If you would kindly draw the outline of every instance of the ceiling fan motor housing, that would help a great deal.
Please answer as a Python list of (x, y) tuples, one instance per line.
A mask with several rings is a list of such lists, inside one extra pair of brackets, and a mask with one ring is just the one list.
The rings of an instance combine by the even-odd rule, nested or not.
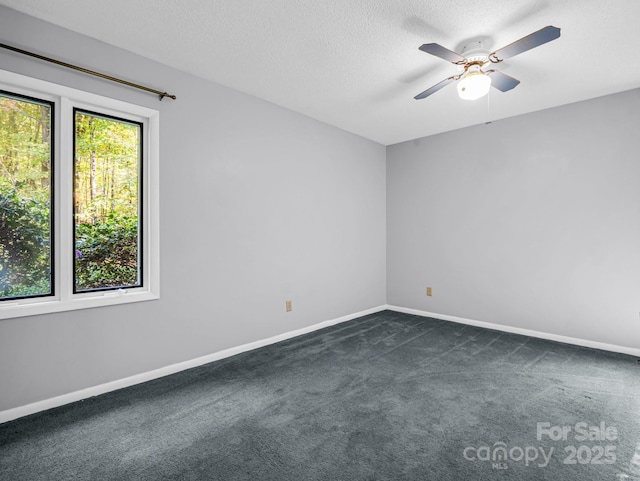
[(459, 50), (461, 56), (469, 59), (472, 57), (484, 56), (486, 59), (490, 52), (489, 43), (490, 45), (490, 39), (487, 37), (480, 37), (473, 40), (465, 42)]

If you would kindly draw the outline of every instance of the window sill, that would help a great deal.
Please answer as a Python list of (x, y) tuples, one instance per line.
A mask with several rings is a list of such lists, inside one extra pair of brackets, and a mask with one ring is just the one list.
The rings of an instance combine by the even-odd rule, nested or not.
[(66, 300), (54, 299), (56, 300), (40, 300), (36, 302), (29, 300), (5, 301), (0, 304), (0, 320), (27, 316), (47, 314), (81, 309), (101, 307), (160, 299), (158, 293), (146, 291), (112, 291), (102, 292), (98, 294)]

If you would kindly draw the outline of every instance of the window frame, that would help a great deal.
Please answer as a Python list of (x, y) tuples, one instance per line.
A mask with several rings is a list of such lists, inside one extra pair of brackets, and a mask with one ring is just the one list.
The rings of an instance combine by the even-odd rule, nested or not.
[[(140, 136), (139, 140), (139, 161), (137, 166), (138, 184), (137, 188), (138, 208), (138, 240), (137, 244), (138, 250), (142, 255), (138, 254), (138, 270), (139, 280), (137, 285), (117, 287), (104, 287), (81, 290), (78, 290), (76, 281), (73, 284), (73, 294), (92, 292), (107, 291), (113, 291), (123, 289), (133, 289), (139, 287), (144, 287), (146, 281), (144, 269), (144, 230), (140, 227), (144, 225), (144, 212), (145, 202), (142, 194), (144, 191), (144, 172), (145, 168), (144, 163), (145, 149), (144, 145), (145, 125), (141, 122), (87, 110), (74, 106), (73, 109), (73, 153), (74, 157), (72, 178), (74, 179), (72, 190), (72, 198), (75, 198), (76, 192), (76, 188), (75, 181), (77, 173), (76, 157), (77, 137), (75, 132), (78, 113), (120, 122), (127, 123), (139, 127)], [(77, 250), (77, 226), (74, 221), (73, 236), (73, 251)], [(77, 259), (72, 253), (73, 265), (74, 278), (77, 273)], [(76, 212), (76, 206), (74, 201), (72, 218), (75, 220)]]
[(56, 244), (55, 211), (56, 207), (56, 190), (55, 181), (56, 167), (55, 163), (56, 127), (55, 121), (56, 107), (54, 101), (50, 99), (38, 98), (7, 91), (0, 85), (0, 95), (5, 97), (36, 104), (45, 104), (49, 106), (50, 110), (50, 126), (51, 134), (49, 150), (50, 161), (49, 170), (49, 203), (50, 207), (49, 212), (49, 253), (50, 259), (49, 263), (50, 271), (49, 279), (50, 287), (50, 294), (16, 296), (7, 301), (10, 302), (25, 299), (47, 298), (55, 296), (56, 291), (55, 274), (57, 270), (55, 254)]
[[(159, 111), (146, 107), (7, 71), (0, 69), (0, 90), (42, 101), (53, 102), (52, 122), (54, 135), (52, 139), (53, 146), (52, 179), (53, 192), (52, 263), (55, 267), (53, 279), (52, 294), (45, 297), (13, 298), (0, 301), (0, 320), (10, 318), (129, 303), (159, 299), (159, 259)], [(141, 207), (141, 246), (142, 250), (141, 269), (143, 283), (142, 287), (126, 287), (118, 289), (74, 293), (75, 276), (73, 254), (75, 250), (74, 243), (73, 195), (74, 149), (74, 109), (85, 110), (142, 124)]]

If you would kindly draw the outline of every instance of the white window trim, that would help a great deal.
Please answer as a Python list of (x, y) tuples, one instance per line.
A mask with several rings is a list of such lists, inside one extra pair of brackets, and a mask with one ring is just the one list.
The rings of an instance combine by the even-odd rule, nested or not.
[[(55, 205), (54, 224), (55, 245), (53, 254), (55, 266), (55, 296), (0, 301), (0, 320), (4, 319), (151, 300), (159, 299), (159, 269), (160, 265), (159, 244), (159, 112), (156, 110), (86, 92), (0, 69), (0, 89), (32, 97), (55, 102), (54, 161), (54, 201)], [(63, 124), (68, 134), (73, 124), (73, 106), (143, 123), (143, 167), (142, 171), (143, 233), (142, 252), (143, 286), (112, 291), (73, 293), (73, 249), (72, 188), (72, 135), (61, 136)]]

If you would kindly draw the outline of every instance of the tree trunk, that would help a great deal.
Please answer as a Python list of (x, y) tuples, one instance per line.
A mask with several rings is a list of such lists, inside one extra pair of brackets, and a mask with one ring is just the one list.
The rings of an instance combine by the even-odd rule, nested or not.
[(95, 200), (97, 196), (97, 181), (96, 177), (97, 155), (95, 149), (95, 129), (93, 119), (91, 116), (89, 120), (90, 138), (92, 147), (90, 151), (89, 159), (90, 165), (90, 193), (90, 199), (91, 213), (94, 223), (96, 220), (96, 211)]
[(41, 173), (42, 171), (41, 184), (42, 188), (47, 189), (50, 187), (50, 172), (51, 154), (50, 150), (51, 142), (51, 133), (50, 110), (49, 106), (40, 106), (40, 118), (41, 140), (43, 144), (47, 144), (49, 148), (49, 155), (41, 160)]

